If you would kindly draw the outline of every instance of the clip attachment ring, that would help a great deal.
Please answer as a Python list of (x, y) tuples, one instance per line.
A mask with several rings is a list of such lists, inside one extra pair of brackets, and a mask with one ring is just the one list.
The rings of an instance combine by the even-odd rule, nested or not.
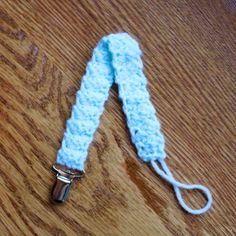
[(52, 198), (53, 202), (58, 203), (64, 203), (67, 199), (72, 186), (74, 181), (84, 176), (85, 171), (71, 170), (65, 167), (61, 166), (57, 164), (54, 164), (52, 167), (52, 172), (53, 170), (56, 174), (56, 180), (52, 189)]

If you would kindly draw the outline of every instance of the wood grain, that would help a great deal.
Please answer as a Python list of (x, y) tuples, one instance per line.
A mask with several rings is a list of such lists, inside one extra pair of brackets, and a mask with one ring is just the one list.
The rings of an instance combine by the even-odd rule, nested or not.
[[(192, 0), (150, 1), (146, 0), (80, 1), (76, 0), (52, 1), (24, 1), (2, 0), (0, 4), (0, 201), (0, 235), (156, 235), (236, 235), (236, 163), (235, 159), (236, 145), (236, 5), (235, 0), (196, 1)], [(176, 201), (171, 187), (154, 174), (148, 166), (140, 162), (130, 139), (122, 109), (117, 97), (117, 88), (113, 86), (99, 128), (90, 147), (85, 177), (74, 188), (69, 200), (65, 205), (55, 206), (50, 203), (49, 197), (54, 178), (50, 168), (55, 159), (62, 137), (66, 122), (88, 60), (93, 49), (102, 36), (118, 31), (127, 31), (138, 39), (144, 53), (143, 58), (151, 96), (158, 113), (166, 139), (167, 162), (177, 179), (188, 182), (201, 183), (211, 187), (214, 199), (213, 207), (207, 214), (200, 216), (191, 216), (182, 211)], [(202, 205), (205, 201), (199, 193), (185, 193), (184, 196), (191, 205), (196, 207)]]

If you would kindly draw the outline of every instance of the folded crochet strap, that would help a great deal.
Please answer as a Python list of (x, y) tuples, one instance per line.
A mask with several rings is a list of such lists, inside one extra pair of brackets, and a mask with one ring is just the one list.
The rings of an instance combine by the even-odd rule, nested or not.
[[(212, 201), (212, 197), (210, 191), (205, 186), (199, 185), (191, 185), (183, 184), (175, 180), (165, 162), (165, 145), (164, 138), (160, 130), (160, 124), (157, 118), (155, 109), (150, 100), (150, 96), (147, 90), (147, 80), (143, 72), (143, 64), (141, 58), (142, 53), (137, 42), (126, 33), (119, 33), (117, 34), (112, 34), (102, 38), (96, 47), (93, 52), (92, 58), (87, 65), (86, 72), (82, 79), (80, 90), (76, 93), (76, 101), (73, 107), (71, 117), (67, 122), (66, 130), (64, 136), (60, 150), (58, 152), (56, 163), (77, 170), (83, 170), (87, 156), (89, 146), (92, 141), (94, 133), (99, 125), (99, 120), (104, 108), (104, 102), (108, 99), (109, 91), (113, 83), (118, 84), (119, 96), (123, 105), (123, 110), (125, 114), (132, 141), (135, 145), (139, 156), (145, 163), (150, 163), (155, 171), (164, 179), (173, 186), (177, 198), (183, 209), (192, 214), (200, 214), (205, 212), (210, 208)], [(201, 191), (207, 197), (207, 203), (202, 209), (193, 209), (187, 206), (181, 194), (181, 189), (196, 189)]]

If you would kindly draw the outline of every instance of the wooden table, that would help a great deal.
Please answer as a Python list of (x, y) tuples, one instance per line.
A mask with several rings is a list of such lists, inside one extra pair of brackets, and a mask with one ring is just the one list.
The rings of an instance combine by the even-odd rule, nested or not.
[[(232, 0), (199, 1), (191, 0), (148, 1), (142, 0), (82, 1), (75, 0), (53, 1), (48, 0), (26, 1), (1, 0), (0, 5), (0, 204), (0, 235), (137, 235), (236, 235), (236, 111), (236, 2)], [(177, 179), (189, 183), (201, 183), (210, 187), (214, 198), (213, 208), (206, 214), (201, 216), (192, 216), (184, 212), (177, 203), (171, 187), (156, 175), (149, 167), (141, 162), (131, 141), (117, 93), (117, 88), (113, 87), (98, 129), (90, 147), (85, 177), (74, 187), (69, 200), (65, 205), (54, 205), (49, 202), (50, 191), (55, 178), (50, 170), (61, 142), (66, 121), (70, 114), (81, 79), (93, 49), (102, 36), (119, 31), (129, 32), (137, 38), (144, 53), (143, 58), (151, 98), (158, 113), (166, 139), (167, 162)], [(191, 206), (200, 207), (205, 201), (199, 192), (189, 193), (184, 192), (185, 199)]]

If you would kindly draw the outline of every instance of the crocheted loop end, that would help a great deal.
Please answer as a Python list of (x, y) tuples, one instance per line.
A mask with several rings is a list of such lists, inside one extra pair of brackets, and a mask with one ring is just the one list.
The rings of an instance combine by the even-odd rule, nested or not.
[[(167, 166), (165, 162), (165, 161), (160, 159), (158, 161), (160, 165), (159, 167), (158, 163), (154, 160), (150, 162), (152, 166), (156, 173), (160, 175), (166, 181), (173, 186), (176, 196), (177, 199), (182, 208), (187, 212), (193, 215), (199, 215), (204, 213), (208, 211), (212, 204), (213, 198), (212, 200), (212, 195), (209, 189), (203, 185), (195, 184), (192, 185), (186, 184), (181, 183), (175, 180), (171, 172)], [(188, 206), (183, 198), (181, 191), (181, 189), (190, 190), (197, 190), (201, 191), (204, 196), (206, 197), (207, 201), (206, 205), (203, 207), (199, 209), (193, 209)]]

